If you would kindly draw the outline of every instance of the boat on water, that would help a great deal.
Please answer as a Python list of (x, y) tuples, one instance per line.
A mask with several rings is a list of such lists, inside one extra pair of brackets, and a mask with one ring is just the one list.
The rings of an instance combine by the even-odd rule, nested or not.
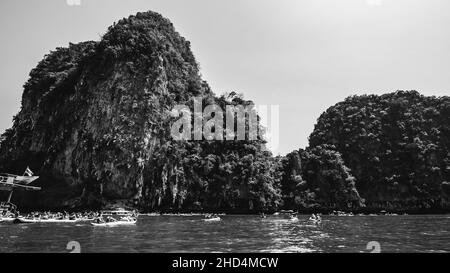
[(33, 182), (39, 178), (39, 176), (22, 176), (4, 173), (0, 173), (0, 182), (12, 184), (16, 184), (17, 187), (19, 185), (26, 186)]
[(290, 221), (298, 221), (299, 219), (297, 213), (293, 212), (295, 211), (289, 210), (283, 210), (285, 211), (281, 211), (281, 215), (282, 214), (284, 219), (286, 219)]
[(320, 215), (319, 214), (315, 215), (317, 214), (312, 214), (312, 215), (309, 219), (309, 221), (314, 222), (312, 223), (318, 224), (322, 222), (322, 219)]
[(288, 215), (296, 213), (292, 210), (282, 210), (277, 213), (279, 214), (286, 215), (287, 214)]
[(138, 218), (138, 214), (136, 211), (132, 211), (126, 210), (122, 208), (115, 208), (117, 209), (104, 210), (100, 212), (100, 216), (91, 223), (93, 226), (106, 227), (122, 226), (129, 225), (136, 225)]
[(28, 166), (23, 175), (16, 175), (5, 173), (0, 173), (0, 191), (8, 191), (8, 196), (6, 201), (0, 203), (0, 216), (1, 222), (10, 221), (14, 221), (14, 219), (18, 217), (17, 207), (11, 203), (11, 200), (14, 190), (18, 190), (35, 191), (41, 190), (41, 188), (39, 187), (30, 186), (29, 184), (33, 182), (39, 178), (39, 176), (35, 176)]
[(314, 219), (310, 218), (309, 221), (313, 222), (311, 223), (318, 224), (322, 222), (322, 220), (320, 219)]
[(204, 219), (203, 220), (203, 221), (208, 222), (218, 222), (223, 220), (219, 217), (219, 215), (217, 214), (206, 214)]
[(115, 221), (100, 223), (93, 222), (91, 223), (93, 226), (104, 227), (124, 226), (136, 225), (137, 221), (137, 219), (133, 220), (123, 220)]
[(203, 221), (208, 222), (218, 222), (223, 220), (219, 217), (212, 217), (214, 218), (209, 218), (203, 219)]
[[(6, 173), (0, 173), (0, 190), (8, 191), (12, 192), (15, 188), (19, 189), (28, 190), (38, 190), (42, 189), (40, 187), (36, 187), (30, 186), (28, 185), (30, 184), (39, 178), (39, 176), (35, 176), (28, 166), (23, 175), (18, 175)], [(10, 201), (9, 199), (8, 202)]]

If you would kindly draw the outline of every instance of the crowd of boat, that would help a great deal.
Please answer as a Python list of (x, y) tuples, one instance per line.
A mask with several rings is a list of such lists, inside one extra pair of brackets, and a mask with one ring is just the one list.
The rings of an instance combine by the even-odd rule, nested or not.
[[(203, 221), (208, 222), (217, 222), (222, 221), (222, 218), (217, 214), (206, 214), (203, 220)], [(293, 212), (285, 212), (281, 214), (285, 219), (286, 219), (294, 222), (299, 221), (298, 214)], [(312, 215), (308, 220), (314, 223), (318, 224), (322, 222), (322, 218), (320, 214), (312, 214)], [(261, 219), (266, 219), (267, 215), (264, 213), (260, 213), (260, 215), (259, 215)], [(275, 213), (274, 216), (279, 216), (280, 214), (281, 213)]]
[[(0, 222), (11, 222), (15, 224), (48, 223), (67, 223), (88, 222), (94, 226), (103, 226), (108, 227), (126, 225), (136, 225), (139, 215), (137, 211), (129, 211), (122, 209), (117, 210), (94, 212), (74, 212), (70, 213), (66, 212), (37, 212), (29, 213), (25, 215), (21, 215), (17, 212), (4, 211), (0, 216)], [(297, 212), (291, 211), (281, 211), (273, 214), (272, 216), (281, 216), (285, 219), (294, 222), (299, 220)], [(225, 214), (195, 214), (202, 216), (204, 222), (219, 222), (223, 220), (222, 217)], [(312, 214), (308, 221), (317, 224), (323, 223), (321, 214)], [(329, 215), (334, 216), (356, 216), (352, 213), (347, 213), (339, 211), (334, 211)], [(268, 216), (264, 213), (260, 213), (260, 218), (264, 219)], [(397, 215), (392, 213), (383, 212), (382, 215)], [(182, 214), (185, 216), (191, 216), (194, 214)], [(155, 213), (148, 216), (161, 215)]]
[[(122, 210), (118, 211), (87, 212), (75, 213), (60, 212), (56, 213), (50, 212), (35, 212), (24, 215), (21, 215), (17, 213), (4, 213), (0, 217), (0, 222), (11, 222), (15, 224), (47, 223), (66, 223), (89, 222), (94, 226), (107, 226), (132, 225), (136, 224), (139, 215), (136, 211), (132, 212)], [(219, 222), (223, 220), (221, 216), (225, 214), (204, 214), (202, 220), (206, 222)], [(298, 221), (299, 219), (297, 213), (290, 213), (288, 214), (283, 214), (286, 219), (290, 221)], [(316, 223), (320, 223), (322, 220), (320, 215), (313, 214), (309, 220)], [(263, 212), (259, 216), (264, 219), (268, 217)], [(280, 214), (275, 214), (276, 216)]]
[(0, 222), (11, 222), (15, 224), (47, 223), (66, 223), (89, 222), (94, 226), (110, 226), (129, 225), (133, 225), (137, 223), (138, 215), (137, 211), (115, 210), (111, 211), (69, 213), (67, 212), (35, 212), (24, 215), (22, 215), (17, 212), (11, 212), (7, 211), (2, 213), (0, 216)]
[[(378, 216), (382, 215), (387, 216), (395, 216), (399, 215), (395, 213), (391, 213), (384, 210), (383, 210), (378, 213), (364, 214), (363, 213), (355, 214), (351, 212), (347, 213), (348, 212), (338, 211), (334, 211), (330, 213), (330, 215), (337, 216), (374, 216)], [(406, 213), (402, 214), (405, 215), (406, 215)]]

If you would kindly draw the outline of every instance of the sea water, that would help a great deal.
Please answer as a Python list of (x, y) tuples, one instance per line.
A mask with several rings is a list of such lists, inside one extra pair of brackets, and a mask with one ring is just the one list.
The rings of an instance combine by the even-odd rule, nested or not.
[(300, 216), (298, 221), (292, 221), (281, 216), (269, 216), (265, 219), (252, 215), (233, 215), (221, 216), (222, 222), (204, 222), (202, 216), (148, 216), (142, 215), (135, 226), (95, 227), (88, 222), (52, 224), (22, 224), (0, 223), (0, 252), (70, 252), (74, 250), (84, 252), (160, 252), (164, 253), (179, 252), (216, 252), (231, 253), (246, 252), (257, 253), (272, 252), (276, 253), (285, 252), (374, 252), (373, 244), (379, 247), (375, 251), (386, 252), (450, 252), (450, 215), (359, 216), (323, 216), (323, 221), (318, 224), (310, 222), (308, 215)]

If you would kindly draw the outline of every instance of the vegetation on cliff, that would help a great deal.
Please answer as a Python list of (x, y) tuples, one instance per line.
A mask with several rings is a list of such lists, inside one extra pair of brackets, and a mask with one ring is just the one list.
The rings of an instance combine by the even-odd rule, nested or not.
[(399, 91), (379, 96), (375, 95), (352, 96), (330, 108), (319, 118), (314, 131), (310, 137), (310, 146), (314, 148), (325, 144), (334, 146), (334, 150), (340, 153), (345, 163), (351, 170), (356, 179), (356, 187), (368, 208), (374, 208), (395, 210), (412, 209), (436, 209), (449, 208), (450, 154), (450, 97), (426, 97), (415, 91)]
[(285, 208), (295, 208), (303, 210), (329, 210), (333, 209), (342, 210), (342, 209), (349, 210), (360, 209), (364, 204), (356, 188), (356, 179), (351, 175), (350, 171), (345, 165), (340, 153), (335, 151), (333, 146), (322, 145), (312, 148), (302, 149), (293, 152), (287, 155), (284, 164), (284, 174), (282, 182), (285, 204)]

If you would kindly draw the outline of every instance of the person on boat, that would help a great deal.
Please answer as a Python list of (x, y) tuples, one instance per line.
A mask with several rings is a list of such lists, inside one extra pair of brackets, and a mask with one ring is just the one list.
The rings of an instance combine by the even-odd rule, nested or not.
[(93, 221), (96, 221), (94, 222), (98, 224), (105, 223), (104, 219), (100, 217), (97, 218)]

